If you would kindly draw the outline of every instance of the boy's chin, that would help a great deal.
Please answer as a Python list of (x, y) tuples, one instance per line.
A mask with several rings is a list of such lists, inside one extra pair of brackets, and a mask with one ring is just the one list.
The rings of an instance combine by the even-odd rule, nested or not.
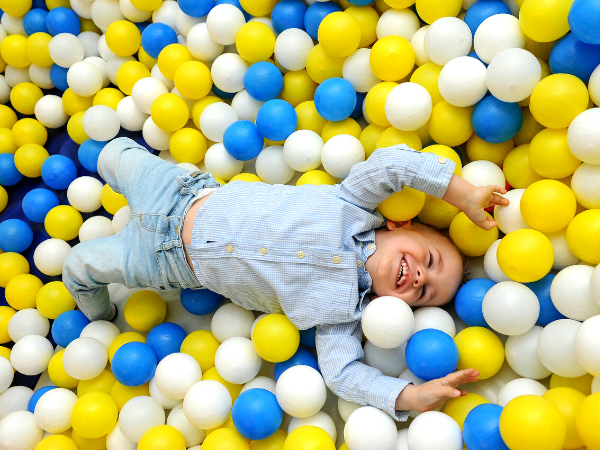
[(379, 297), (384, 296), (390, 296), (395, 297), (403, 301), (410, 306), (413, 307), (413, 306), (412, 302), (405, 300), (400, 296), (394, 293), (387, 294), (381, 295), (376, 294), (378, 293), (372, 292), (370, 295), (370, 300), (372, 301)]

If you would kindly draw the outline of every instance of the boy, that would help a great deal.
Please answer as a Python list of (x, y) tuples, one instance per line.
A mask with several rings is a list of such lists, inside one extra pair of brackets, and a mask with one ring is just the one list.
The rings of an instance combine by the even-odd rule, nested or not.
[(429, 227), (408, 222), (385, 222), (375, 208), (380, 202), (406, 185), (443, 199), (463, 210), (476, 224), (487, 229), (497, 225), (483, 212), (487, 206), (509, 203), (494, 192), (506, 193), (500, 186), (475, 187), (453, 174), (455, 163), (445, 158), (399, 146), (376, 150), (367, 161), (354, 166), (349, 175), (340, 185), (294, 186), (236, 182), (221, 187), (210, 173), (190, 172), (155, 157), (130, 139), (115, 139), (102, 150), (98, 162), (98, 172), (116, 192), (126, 195), (132, 214), (127, 226), (114, 236), (87, 241), (74, 247), (65, 261), (62, 278), (83, 312), (92, 320), (110, 319), (117, 313), (108, 298), (107, 283), (120, 283), (128, 287), (209, 289), (219, 293), (247, 309), (284, 314), (301, 330), (317, 326), (316, 342), (320, 368), (328, 386), (337, 395), (357, 404), (369, 404), (386, 411), (397, 420), (406, 420), (409, 410), (429, 410), (467, 392), (455, 389), (460, 384), (477, 379), (478, 373), (471, 368), (415, 387), (404, 380), (385, 376), (379, 370), (362, 364), (361, 314), (369, 300), (366, 294), (395, 296), (414, 306), (445, 304), (454, 296), (463, 274), (460, 254), (450, 241)]

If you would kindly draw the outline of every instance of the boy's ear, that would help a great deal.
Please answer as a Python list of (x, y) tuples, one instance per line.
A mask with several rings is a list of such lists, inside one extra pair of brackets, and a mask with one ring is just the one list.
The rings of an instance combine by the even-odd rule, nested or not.
[(402, 228), (410, 228), (411, 224), (411, 220), (401, 221), (397, 221), (387, 220), (386, 224), (387, 230), (391, 231)]

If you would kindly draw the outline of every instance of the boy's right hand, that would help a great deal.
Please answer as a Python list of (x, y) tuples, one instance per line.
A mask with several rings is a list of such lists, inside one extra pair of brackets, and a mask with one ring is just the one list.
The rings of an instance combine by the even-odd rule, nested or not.
[(506, 194), (507, 190), (503, 187), (495, 185), (489, 185), (485, 186), (480, 186), (476, 187), (464, 210), (465, 215), (474, 223), (485, 230), (490, 230), (498, 225), (484, 210), (491, 206), (505, 206), (509, 204), (509, 200), (497, 194)]
[(466, 391), (461, 389), (457, 389), (458, 386), (467, 382), (476, 382), (480, 373), (474, 369), (468, 369), (452, 373), (443, 378), (435, 379), (420, 385), (409, 385), (405, 387), (396, 400), (396, 410), (415, 410), (421, 412), (429, 411), (437, 408), (445, 403), (448, 399), (467, 395)]

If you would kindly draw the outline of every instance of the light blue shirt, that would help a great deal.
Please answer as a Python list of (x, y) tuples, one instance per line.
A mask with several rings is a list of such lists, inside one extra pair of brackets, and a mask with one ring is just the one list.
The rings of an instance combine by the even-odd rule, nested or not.
[(376, 209), (382, 201), (405, 186), (411, 187), (438, 198), (443, 196), (451, 179), (455, 165), (452, 161), (434, 154), (415, 151), (401, 145), (376, 150), (366, 161), (355, 165), (346, 179), (336, 185), (313, 185), (293, 186), (258, 183), (232, 182), (216, 190), (201, 207), (195, 221), (191, 244), (187, 247), (196, 275), (203, 286), (221, 294), (247, 309), (273, 313), (284, 313), (301, 330), (317, 326), (316, 341), (319, 365), (327, 386), (337, 395), (348, 401), (363, 405), (371, 405), (386, 411), (397, 420), (406, 420), (408, 411), (395, 411), (396, 398), (409, 382), (384, 375), (377, 369), (363, 364), (361, 317), (372, 282), (370, 275), (364, 268), (366, 260), (375, 250), (375, 229), (384, 225), (384, 219)]

